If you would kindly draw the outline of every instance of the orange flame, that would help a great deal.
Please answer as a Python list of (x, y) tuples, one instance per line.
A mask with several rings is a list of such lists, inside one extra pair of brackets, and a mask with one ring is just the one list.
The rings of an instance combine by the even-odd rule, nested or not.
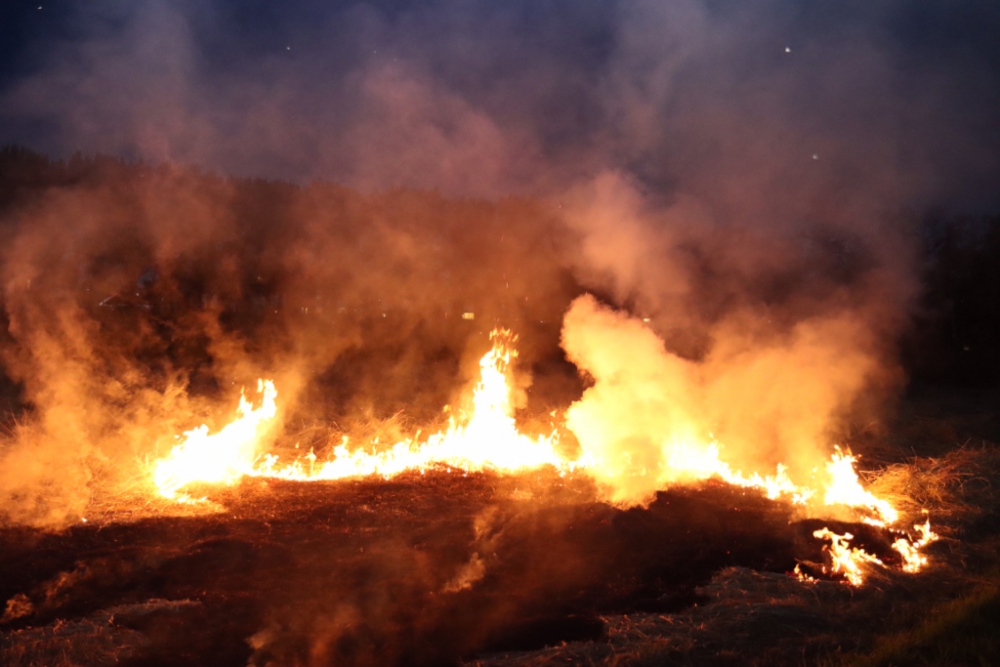
[[(407, 439), (380, 451), (350, 450), (347, 436), (333, 450), (332, 458), (319, 464), (313, 451), (302, 459), (283, 465), (275, 455), (259, 455), (260, 442), (276, 413), (276, 389), (271, 381), (259, 380), (262, 404), (254, 409), (244, 396), (240, 400), (237, 419), (213, 435), (204, 425), (185, 433), (182, 441), (154, 467), (153, 480), (161, 496), (182, 501), (192, 500), (179, 491), (194, 482), (231, 483), (246, 475), (305, 482), (377, 475), (388, 478), (406, 471), (443, 467), (472, 472), (486, 470), (511, 473), (551, 466), (565, 472), (578, 470), (585, 474), (596, 472), (607, 463), (587, 456), (572, 461), (559, 453), (557, 434), (532, 438), (517, 431), (509, 387), (510, 367), (518, 352), (512, 347), (517, 337), (502, 328), (491, 333), (493, 348), (480, 359), (480, 378), (473, 392), (469, 411), (451, 415), (447, 429), (421, 440)], [(799, 505), (846, 506), (867, 514), (861, 520), (880, 527), (892, 526), (900, 515), (889, 503), (863, 488), (854, 467), (856, 457), (837, 448), (825, 468), (826, 478), (821, 490), (795, 483), (781, 464), (773, 475), (745, 474), (721, 459), (719, 445), (713, 441), (703, 443), (693, 439), (666, 443), (664, 451), (670, 468), (692, 481), (716, 477), (732, 485), (760, 490), (770, 499), (785, 499)], [(838, 535), (825, 528), (814, 533), (816, 538), (830, 541), (831, 573), (843, 575), (852, 585), (863, 583), (865, 564), (882, 564), (882, 560), (850, 545), (851, 534)], [(914, 541), (901, 535), (892, 546), (903, 558), (905, 572), (917, 572), (928, 563), (920, 549), (936, 539), (928, 521), (915, 527), (921, 538)], [(638, 469), (628, 474), (646, 474)]]
[[(859, 548), (855, 548), (848, 546), (854, 536), (850, 533), (845, 533), (841, 535), (834, 533), (827, 528), (823, 528), (814, 532), (814, 537), (823, 540), (829, 540), (830, 544), (824, 549), (831, 555), (832, 561), (831, 571), (836, 574), (842, 574), (850, 584), (857, 586), (864, 582), (864, 569), (867, 564), (875, 564), (884, 566), (883, 561)], [(827, 571), (825, 565), (823, 571)]]
[(886, 501), (878, 498), (863, 488), (854, 469), (855, 457), (850, 454), (843, 454), (838, 446), (832, 458), (826, 467), (832, 481), (826, 490), (824, 500), (827, 505), (842, 505), (866, 508), (873, 512), (875, 516), (866, 518), (865, 522), (880, 526), (891, 525), (898, 519), (898, 512)]
[[(555, 435), (533, 439), (517, 432), (507, 379), (511, 362), (518, 355), (511, 346), (516, 338), (510, 331), (501, 329), (491, 333), (493, 348), (483, 356), (480, 362), (480, 379), (473, 392), (471, 411), (466, 415), (450, 418), (448, 428), (420, 443), (409, 440), (403, 441), (380, 453), (368, 453), (359, 449), (349, 453), (346, 442), (334, 449), (334, 459), (325, 463), (307, 478), (327, 480), (370, 475), (391, 476), (405, 471), (443, 465), (467, 471), (495, 470), (505, 472), (514, 472), (550, 465), (563, 468), (567, 463), (555, 448), (557, 439)], [(280, 477), (302, 479), (302, 469), (281, 471), (272, 468), (268, 472)]]
[(893, 548), (900, 553), (904, 560), (903, 570), (910, 573), (919, 572), (928, 562), (927, 557), (920, 552), (922, 548), (940, 537), (931, 530), (929, 518), (924, 523), (915, 525), (914, 529), (920, 534), (920, 538), (913, 542), (909, 541), (906, 537), (900, 537), (893, 542)]
[(181, 489), (196, 482), (215, 483), (232, 483), (244, 475), (252, 473), (260, 438), (277, 412), (276, 403), (277, 392), (271, 380), (258, 380), (258, 390), (262, 395), (262, 405), (254, 409), (243, 394), (236, 412), (240, 416), (217, 433), (211, 435), (207, 426), (203, 425), (184, 433), (183, 440), (165, 457), (157, 462), (153, 471), (153, 480), (160, 494), (167, 498), (189, 500), (187, 496), (177, 494)]

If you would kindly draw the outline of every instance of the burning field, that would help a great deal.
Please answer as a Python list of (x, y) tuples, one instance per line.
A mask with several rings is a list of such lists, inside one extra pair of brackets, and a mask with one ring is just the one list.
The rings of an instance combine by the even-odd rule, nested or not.
[[(880, 241), (829, 228), (803, 244), (782, 237), (662, 224), (627, 181), (608, 175), (559, 199), (459, 200), (408, 190), (366, 195), (343, 188), (222, 179), (169, 165), (155, 168), (107, 160), (52, 163), (22, 151), (7, 151), (3, 349), (7, 429), (0, 447), (0, 662), (11, 665), (299, 665), (800, 664), (820, 660), (877, 665), (909, 660), (919, 646), (930, 664), (952, 650), (934, 639), (996, 612), (994, 448), (944, 448), (895, 438), (917, 419), (891, 404), (903, 381), (895, 349), (903, 317), (886, 305), (914, 290)], [(76, 216), (72, 233), (57, 233), (66, 215)]]
[(239, 0), (91, 0), (85, 3), (0, 2), (0, 667), (403, 667), (996, 665), (1000, 663), (1000, 425), (1000, 216), (1000, 49), (1000, 10), (979, 0), (820, 3), (695, 0), (382, 0), (262, 2)]

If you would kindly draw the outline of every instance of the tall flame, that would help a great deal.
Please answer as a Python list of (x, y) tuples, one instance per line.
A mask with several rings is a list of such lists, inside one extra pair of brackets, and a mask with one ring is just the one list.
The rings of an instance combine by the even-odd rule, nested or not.
[(515, 472), (549, 465), (560, 467), (568, 464), (555, 449), (557, 439), (554, 435), (533, 439), (518, 432), (513, 415), (508, 379), (511, 361), (518, 355), (511, 345), (517, 340), (509, 330), (499, 329), (491, 333), (493, 348), (480, 359), (480, 379), (474, 390), (469, 413), (451, 417), (446, 431), (432, 435), (423, 442), (408, 440), (399, 442), (383, 452), (348, 451), (346, 441), (333, 450), (334, 459), (307, 474), (300, 466), (280, 468), (273, 459), (267, 461), (256, 473), (290, 479), (328, 480), (369, 475), (392, 476), (405, 471), (443, 465), (468, 471), (495, 470), (505, 472)]

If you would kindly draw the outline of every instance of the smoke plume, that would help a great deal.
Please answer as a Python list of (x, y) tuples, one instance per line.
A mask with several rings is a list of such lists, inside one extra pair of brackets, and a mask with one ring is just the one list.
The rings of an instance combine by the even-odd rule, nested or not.
[[(277, 381), (286, 441), (323, 445), (326, 432), (394, 419), (400, 431), (433, 422), (470, 381), (493, 325), (519, 332), (527, 413), (568, 407), (583, 391), (570, 360), (595, 382), (567, 414), (584, 452), (646, 471), (614, 493), (618, 500), (640, 500), (673, 477), (661, 444), (691, 434), (715, 436), (734, 465), (766, 470), (779, 460), (803, 472), (846, 431), (843, 424), (872, 414), (900, 380), (893, 347), (917, 293), (908, 211), (959, 200), (987, 206), (997, 150), (994, 12), (969, 1), (943, 15), (926, 3), (851, 3), (809, 8), (788, 0), (754, 5), (697, 2), (557, 3), (304, 3), (289, 9), (244, 13), (233, 2), (99, 1), (41, 16), (18, 67), (0, 89), (1, 136), (65, 160), (46, 165), (16, 151), (4, 157), (2, 301), (9, 326), (2, 353), (17, 422), (0, 450), (3, 513), (50, 524), (74, 518), (106, 479), (129, 480), (183, 428), (224, 419), (242, 388), (264, 375)], [(964, 38), (937, 41), (931, 56), (920, 44), (942, 20)], [(85, 157), (101, 152), (134, 161)]]
[(611, 500), (625, 504), (648, 502), (656, 491), (672, 483), (688, 481), (701, 470), (688, 460), (715, 441), (722, 444), (722, 459), (742, 471), (772, 474), (779, 463), (788, 466), (793, 479), (806, 480), (829, 456), (831, 443), (838, 437), (839, 420), (845, 418), (863, 388), (870, 386), (881, 363), (870, 349), (869, 332), (851, 316), (827, 316), (797, 323), (791, 331), (782, 334), (748, 321), (718, 327), (711, 351), (700, 361), (690, 361), (666, 350), (661, 339), (642, 321), (598, 304), (591, 295), (575, 300), (565, 318), (562, 343), (570, 359), (594, 381), (567, 413), (567, 427), (577, 436), (586, 459), (596, 462), (595, 477), (609, 489)]

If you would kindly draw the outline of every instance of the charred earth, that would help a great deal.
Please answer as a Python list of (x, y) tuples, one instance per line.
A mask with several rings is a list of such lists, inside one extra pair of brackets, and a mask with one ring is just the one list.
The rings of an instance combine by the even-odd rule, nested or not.
[[(5, 573), (0, 596), (11, 601), (2, 625), (8, 641), (53, 625), (104, 635), (88, 664), (220, 666), (254, 664), (442, 665), (490, 652), (536, 649), (568, 641), (598, 639), (605, 634), (604, 614), (676, 612), (704, 601), (695, 590), (721, 569), (734, 566), (781, 574), (791, 571), (798, 561), (821, 561), (820, 545), (810, 538), (813, 523), (794, 520), (790, 506), (770, 501), (757, 493), (715, 483), (661, 492), (649, 507), (620, 510), (595, 501), (589, 482), (555, 476), (505, 477), (440, 471), (382, 480), (306, 484), (251, 480), (229, 489), (210, 492), (219, 513), (104, 523), (92, 521), (53, 535), (18, 527), (3, 529), (0, 568)], [(889, 542), (868, 529), (864, 547), (891, 561)], [(847, 526), (862, 535), (865, 526)]]

